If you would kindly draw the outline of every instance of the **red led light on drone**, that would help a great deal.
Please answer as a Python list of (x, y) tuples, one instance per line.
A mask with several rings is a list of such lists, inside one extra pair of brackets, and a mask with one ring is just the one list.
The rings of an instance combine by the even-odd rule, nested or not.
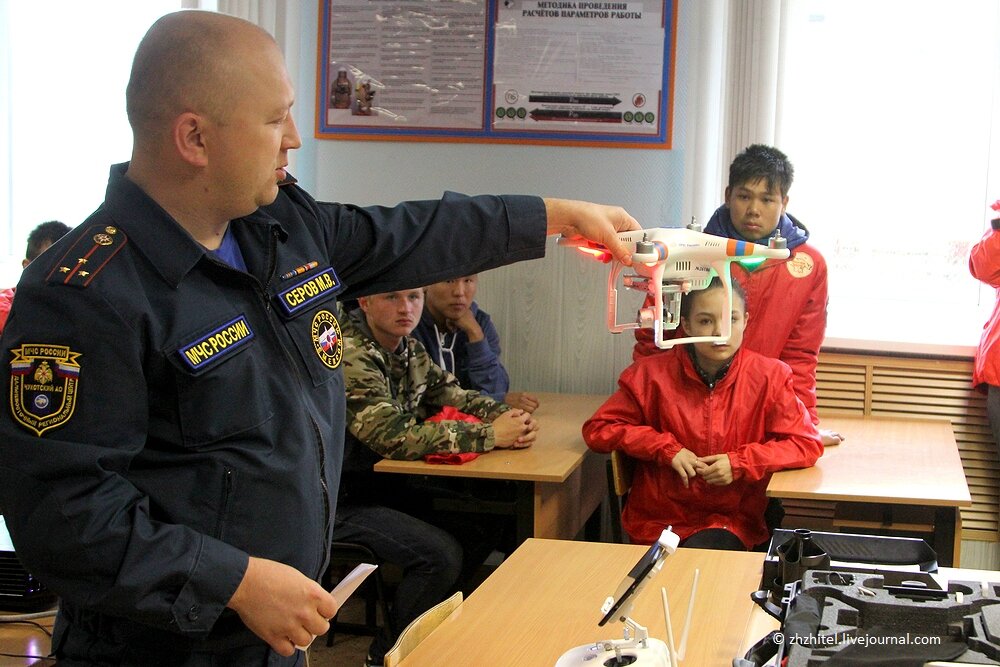
[(610, 253), (606, 249), (598, 247), (593, 247), (581, 246), (577, 249), (582, 252), (590, 255), (602, 262), (606, 263), (610, 261), (612, 257)]

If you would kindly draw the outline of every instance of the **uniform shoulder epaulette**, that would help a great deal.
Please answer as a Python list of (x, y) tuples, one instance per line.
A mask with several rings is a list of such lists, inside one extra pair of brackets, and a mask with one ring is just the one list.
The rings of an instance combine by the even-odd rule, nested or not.
[(104, 267), (127, 243), (127, 236), (117, 228), (110, 225), (94, 225), (88, 229), (64, 255), (56, 263), (49, 273), (46, 279), (48, 283), (58, 283), (83, 287), (87, 287)]

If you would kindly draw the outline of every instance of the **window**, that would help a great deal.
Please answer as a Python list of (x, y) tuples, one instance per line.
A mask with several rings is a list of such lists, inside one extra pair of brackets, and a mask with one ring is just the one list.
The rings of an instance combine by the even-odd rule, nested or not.
[(783, 6), (776, 144), (784, 150), (798, 169), (790, 194), (789, 211), (805, 223), (830, 266), (830, 296), (828, 338), (975, 345), (994, 302), (994, 290), (975, 281), (967, 271), (968, 248), (981, 237), (991, 217), (988, 204), (1000, 198), (1000, 1), (980, 0), (946, 3), (928, 0), (790, 0)]
[(163, 14), (181, 8), (180, 0), (106, 0), (85, 2), (0, 2), (0, 119), (0, 146), (7, 149), (8, 162), (0, 167), (0, 199), (5, 223), (0, 234), (0, 287), (17, 283), (28, 233), (40, 222), (57, 218), (72, 226), (80, 223), (102, 202), (110, 165), (130, 159), (132, 137), (125, 114), (124, 93), (135, 49), (150, 24)]

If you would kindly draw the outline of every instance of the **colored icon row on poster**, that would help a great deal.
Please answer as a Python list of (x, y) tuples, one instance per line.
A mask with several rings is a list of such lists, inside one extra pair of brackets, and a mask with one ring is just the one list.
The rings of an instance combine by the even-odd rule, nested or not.
[[(530, 112), (531, 120), (548, 120), (632, 123), (640, 124), (645, 123), (652, 124), (657, 120), (654, 112), (636, 112), (628, 111), (624, 112), (561, 110), (535, 109)], [(501, 107), (496, 107), (495, 114), (498, 119), (525, 119), (530, 113), (523, 107)]]

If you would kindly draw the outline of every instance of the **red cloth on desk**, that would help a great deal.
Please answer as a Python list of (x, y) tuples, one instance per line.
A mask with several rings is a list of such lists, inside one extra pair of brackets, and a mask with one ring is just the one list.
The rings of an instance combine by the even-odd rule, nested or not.
[(473, 460), (479, 456), (479, 453), (471, 452), (466, 453), (451, 453), (429, 454), (424, 457), (425, 462), (432, 464), (445, 464), (458, 465)]
[[(440, 453), (428, 454), (424, 456), (424, 460), (428, 463), (435, 464), (445, 464), (458, 465), (473, 460), (480, 455), (474, 452), (467, 452), (465, 453)], [(477, 417), (460, 411), (452, 406), (444, 406), (440, 412), (428, 418), (426, 421), (432, 422), (451, 421), (461, 421), (473, 423), (480, 423), (482, 420)]]

